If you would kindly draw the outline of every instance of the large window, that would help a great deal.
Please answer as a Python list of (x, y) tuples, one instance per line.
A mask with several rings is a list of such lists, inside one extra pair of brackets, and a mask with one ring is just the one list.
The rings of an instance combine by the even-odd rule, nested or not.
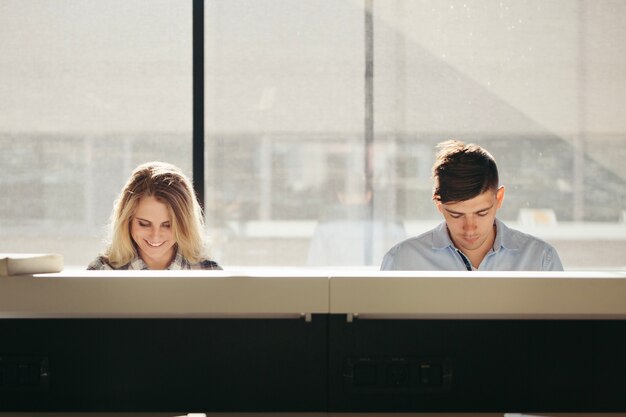
[[(205, 105), (205, 208), (215, 256), (225, 267), (238, 265), (293, 266), (378, 266), (385, 250), (404, 237), (421, 233), (441, 220), (431, 201), (430, 171), (437, 141), (456, 138), (481, 144), (495, 155), (508, 193), (500, 217), (514, 227), (542, 237), (557, 246), (566, 269), (626, 267), (626, 166), (626, 119), (619, 114), (626, 103), (625, 2), (613, 0), (416, 1), (208, 0), (204, 3)], [(85, 266), (101, 248), (105, 225), (114, 197), (136, 163), (163, 158), (192, 172), (191, 1), (36, 1), (0, 0), (0, 161), (0, 251), (54, 251), (63, 253), (69, 265)]]
[(191, 3), (174, 0), (0, 0), (0, 252), (55, 252), (64, 254), (66, 265), (84, 266), (102, 250), (106, 224), (115, 198), (134, 166), (149, 160), (167, 159), (191, 173), (191, 95)]
[[(508, 191), (501, 217), (512, 225), (549, 240), (560, 250), (566, 268), (623, 266), (626, 234), (623, 217), (626, 204), (626, 171), (620, 162), (626, 153), (626, 123), (618, 110), (626, 103), (624, 43), (626, 31), (619, 22), (626, 14), (626, 4), (613, 1), (506, 1), (502, 2), (432, 1), (375, 1), (369, 10), (366, 2), (266, 1), (207, 2), (207, 138), (209, 162), (208, 207), (219, 249), (226, 264), (328, 265), (350, 260), (355, 264), (378, 264), (385, 249), (395, 240), (423, 232), (441, 219), (432, 204), (430, 171), (437, 142), (451, 138), (477, 142), (491, 151), (499, 162), (502, 179)], [(364, 179), (370, 170), (373, 190), (369, 195)], [(368, 114), (368, 93), (373, 96), (373, 115)], [(365, 74), (373, 73), (373, 83), (368, 85)]]

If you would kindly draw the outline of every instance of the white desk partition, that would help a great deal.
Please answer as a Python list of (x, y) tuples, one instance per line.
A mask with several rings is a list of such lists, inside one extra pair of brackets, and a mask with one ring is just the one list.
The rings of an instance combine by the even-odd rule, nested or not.
[(349, 314), (361, 317), (420, 318), (553, 318), (626, 319), (626, 271), (604, 272), (482, 272), (395, 272), (299, 269), (280, 270), (238, 271), (76, 271), (28, 276), (0, 277), (0, 318), (23, 317), (233, 317), (251, 317), (307, 315), (319, 313)]
[(258, 273), (253, 276), (246, 273), (215, 271), (77, 271), (29, 276), (0, 277), (0, 318), (55, 318), (90, 317), (113, 318), (166, 318), (170, 317), (203, 318), (230, 317), (290, 317), (302, 315), (306, 318), (311, 314), (328, 312), (328, 278), (326, 274), (301, 272), (296, 275), (290, 272)]
[(522, 319), (626, 319), (626, 272), (616, 272), (479, 272), (380, 272), (365, 274), (344, 272), (333, 276), (330, 281), (330, 313), (347, 314), (352, 317), (371, 318), (479, 319), (483, 318)]

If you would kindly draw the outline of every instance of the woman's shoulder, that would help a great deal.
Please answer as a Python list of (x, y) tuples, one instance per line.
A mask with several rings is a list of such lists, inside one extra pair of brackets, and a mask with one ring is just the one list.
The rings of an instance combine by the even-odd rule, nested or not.
[(100, 255), (95, 259), (87, 266), (87, 270), (121, 270), (128, 269), (129, 264), (125, 265), (121, 267), (117, 268), (111, 265), (107, 257), (103, 255)]
[(100, 255), (95, 259), (87, 266), (87, 270), (110, 270), (114, 269), (108, 262), (106, 257), (102, 255)]
[(204, 259), (194, 264), (191, 264), (191, 269), (206, 270), (222, 270), (222, 268), (214, 261), (208, 259)]

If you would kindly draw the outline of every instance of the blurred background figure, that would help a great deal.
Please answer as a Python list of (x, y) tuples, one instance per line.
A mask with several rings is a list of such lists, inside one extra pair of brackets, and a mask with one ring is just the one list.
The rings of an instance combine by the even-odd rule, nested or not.
[(350, 173), (344, 177), (328, 180), (327, 188), (330, 198), (329, 204), (321, 215), (310, 243), (307, 261), (308, 266), (363, 266), (378, 265), (388, 248), (404, 239), (406, 235), (403, 224), (394, 219), (378, 218), (374, 219), (372, 205), (372, 191), (367, 189), (364, 174)]

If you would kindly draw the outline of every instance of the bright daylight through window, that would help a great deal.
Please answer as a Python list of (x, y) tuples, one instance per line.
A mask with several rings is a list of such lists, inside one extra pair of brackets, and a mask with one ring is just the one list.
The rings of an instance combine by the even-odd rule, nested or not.
[[(480, 144), (495, 156), (507, 194), (498, 216), (511, 226), (546, 240), (557, 248), (566, 269), (626, 268), (626, 220), (626, 119), (620, 114), (626, 103), (626, 3), (612, 0), (531, 0), (479, 1), (339, 0), (335, 1), (209, 0), (205, 1), (205, 205), (207, 226), (216, 260), (223, 266), (344, 266), (378, 268), (385, 252), (396, 243), (434, 227), (442, 218), (433, 204), (431, 171), (437, 143), (452, 138)], [(83, 269), (104, 246), (102, 241), (113, 201), (133, 167), (148, 160), (167, 160), (192, 175), (192, 1), (164, 0), (73, 0), (41, 1), (0, 0), (0, 252), (56, 252), (64, 254), (67, 265)]]

